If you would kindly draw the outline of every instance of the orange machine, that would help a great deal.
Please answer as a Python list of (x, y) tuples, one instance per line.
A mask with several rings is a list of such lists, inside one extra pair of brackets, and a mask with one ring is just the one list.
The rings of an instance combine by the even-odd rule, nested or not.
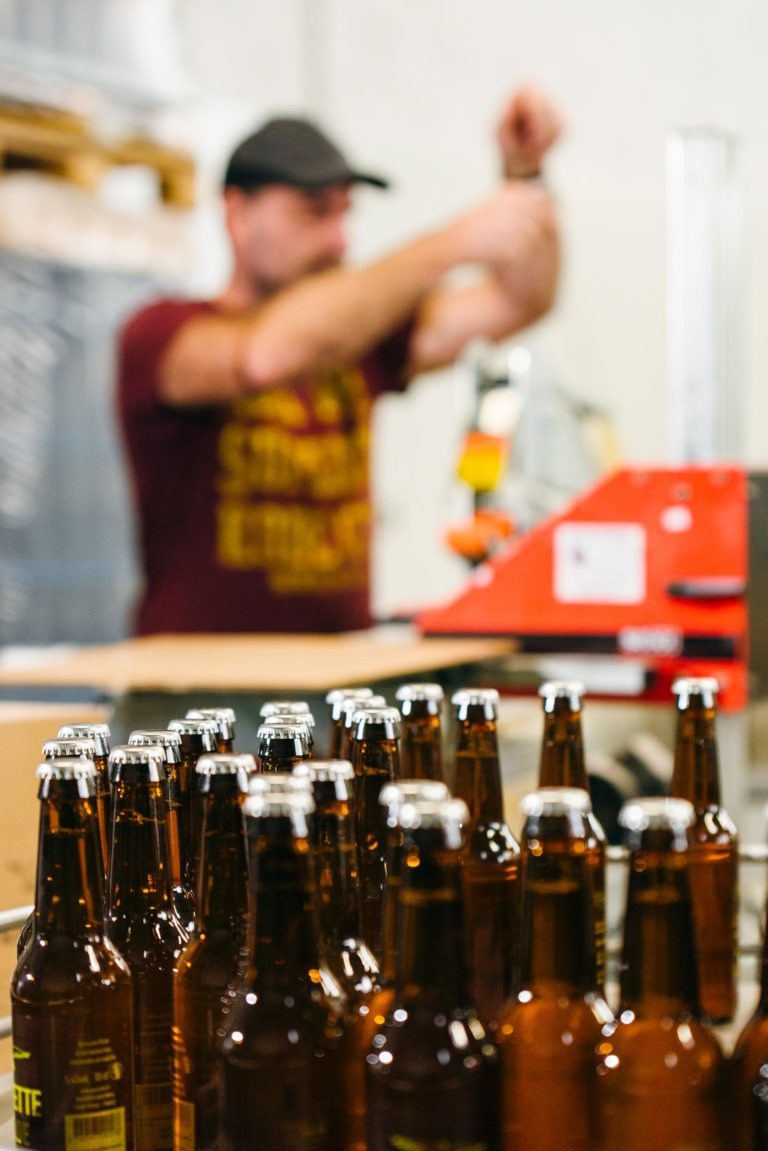
[(564, 510), (511, 542), (503, 551), (473, 572), (466, 588), (449, 603), (423, 612), (418, 621), (424, 634), (516, 636), (523, 652), (598, 653), (644, 661), (644, 698), (668, 701), (672, 679), (680, 674), (713, 675), (721, 682), (720, 708), (740, 711), (747, 703), (749, 637), (753, 596), (748, 584), (748, 569), (760, 586), (766, 565), (751, 556), (755, 539), (759, 553), (766, 517), (747, 504), (761, 478), (753, 479), (741, 467), (624, 468), (605, 478)]

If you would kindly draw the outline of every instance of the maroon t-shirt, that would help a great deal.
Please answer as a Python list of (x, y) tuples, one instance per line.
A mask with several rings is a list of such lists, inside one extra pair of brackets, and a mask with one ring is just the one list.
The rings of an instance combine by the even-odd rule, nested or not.
[(371, 401), (384, 391), (403, 388), (408, 333), (402, 330), (368, 356), (359, 366), (324, 372), (293, 386), (258, 390), (228, 405), (183, 408), (166, 405), (157, 396), (158, 365), (173, 336), (190, 318), (214, 312), (209, 301), (164, 300), (142, 310), (125, 326), (120, 343), (118, 390), (119, 415), (132, 472), (139, 520), (144, 583), (135, 632), (333, 632), (369, 626), (370, 495), (369, 490), (369, 430)]

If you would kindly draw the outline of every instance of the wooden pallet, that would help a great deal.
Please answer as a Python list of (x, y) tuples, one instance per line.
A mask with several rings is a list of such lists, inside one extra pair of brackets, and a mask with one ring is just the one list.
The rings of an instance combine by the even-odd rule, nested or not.
[(135, 137), (112, 143), (103, 141), (94, 134), (84, 118), (58, 109), (21, 104), (0, 103), (0, 173), (23, 169), (42, 171), (57, 175), (82, 187), (94, 190), (110, 167), (126, 165), (145, 166), (157, 173), (160, 200), (178, 208), (191, 208), (195, 202), (195, 166), (193, 158), (186, 152), (168, 147), (148, 138)]

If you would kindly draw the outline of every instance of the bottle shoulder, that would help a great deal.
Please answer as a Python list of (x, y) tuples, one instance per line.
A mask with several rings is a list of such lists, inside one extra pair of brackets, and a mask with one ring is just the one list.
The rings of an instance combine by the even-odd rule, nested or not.
[(432, 1077), (438, 1075), (476, 1073), (484, 1067), (496, 1066), (497, 1050), (495, 1042), (474, 1011), (459, 1008), (442, 1012), (418, 1005), (395, 1005), (388, 1014), (384, 1023), (378, 1025), (372, 1037), (367, 1060), (369, 1074), (400, 1074), (418, 1078)]
[[(720, 1041), (711, 1029), (695, 1018), (686, 1016), (675, 1018), (663, 1015), (653, 1016), (641, 1016), (630, 1011), (621, 1013), (605, 1043), (604, 1054), (635, 1064), (641, 1063), (648, 1067), (656, 1066), (661, 1074), (675, 1067), (681, 1075), (686, 1068), (692, 1070), (719, 1066), (724, 1060)], [(609, 1059), (606, 1065), (610, 1068), (616, 1061)]]
[(614, 1027), (614, 1016), (605, 999), (596, 992), (580, 995), (558, 994), (554, 988), (553, 993), (545, 995), (524, 991), (507, 1005), (497, 1029), (496, 1038), (500, 1046), (510, 1041), (523, 1043), (537, 1059), (551, 1058), (570, 1049), (589, 1047), (600, 1042), (605, 1032)]
[(108, 938), (101, 936), (93, 936), (85, 940), (56, 937), (54, 941), (33, 935), (19, 958), (11, 982), (12, 997), (17, 1001), (44, 1002), (88, 999), (100, 993), (108, 994), (115, 989), (131, 986), (131, 973), (124, 959)]

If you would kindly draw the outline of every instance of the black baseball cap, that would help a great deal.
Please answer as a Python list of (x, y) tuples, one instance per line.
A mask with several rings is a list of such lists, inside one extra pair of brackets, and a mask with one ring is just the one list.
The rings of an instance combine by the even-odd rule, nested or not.
[(379, 188), (389, 188), (389, 181), (380, 176), (354, 168), (342, 153), (314, 123), (305, 119), (284, 117), (271, 119), (237, 146), (228, 162), (223, 182), (225, 187), (233, 187), (251, 191), (268, 184), (284, 184), (312, 190), (338, 184), (366, 183)]

